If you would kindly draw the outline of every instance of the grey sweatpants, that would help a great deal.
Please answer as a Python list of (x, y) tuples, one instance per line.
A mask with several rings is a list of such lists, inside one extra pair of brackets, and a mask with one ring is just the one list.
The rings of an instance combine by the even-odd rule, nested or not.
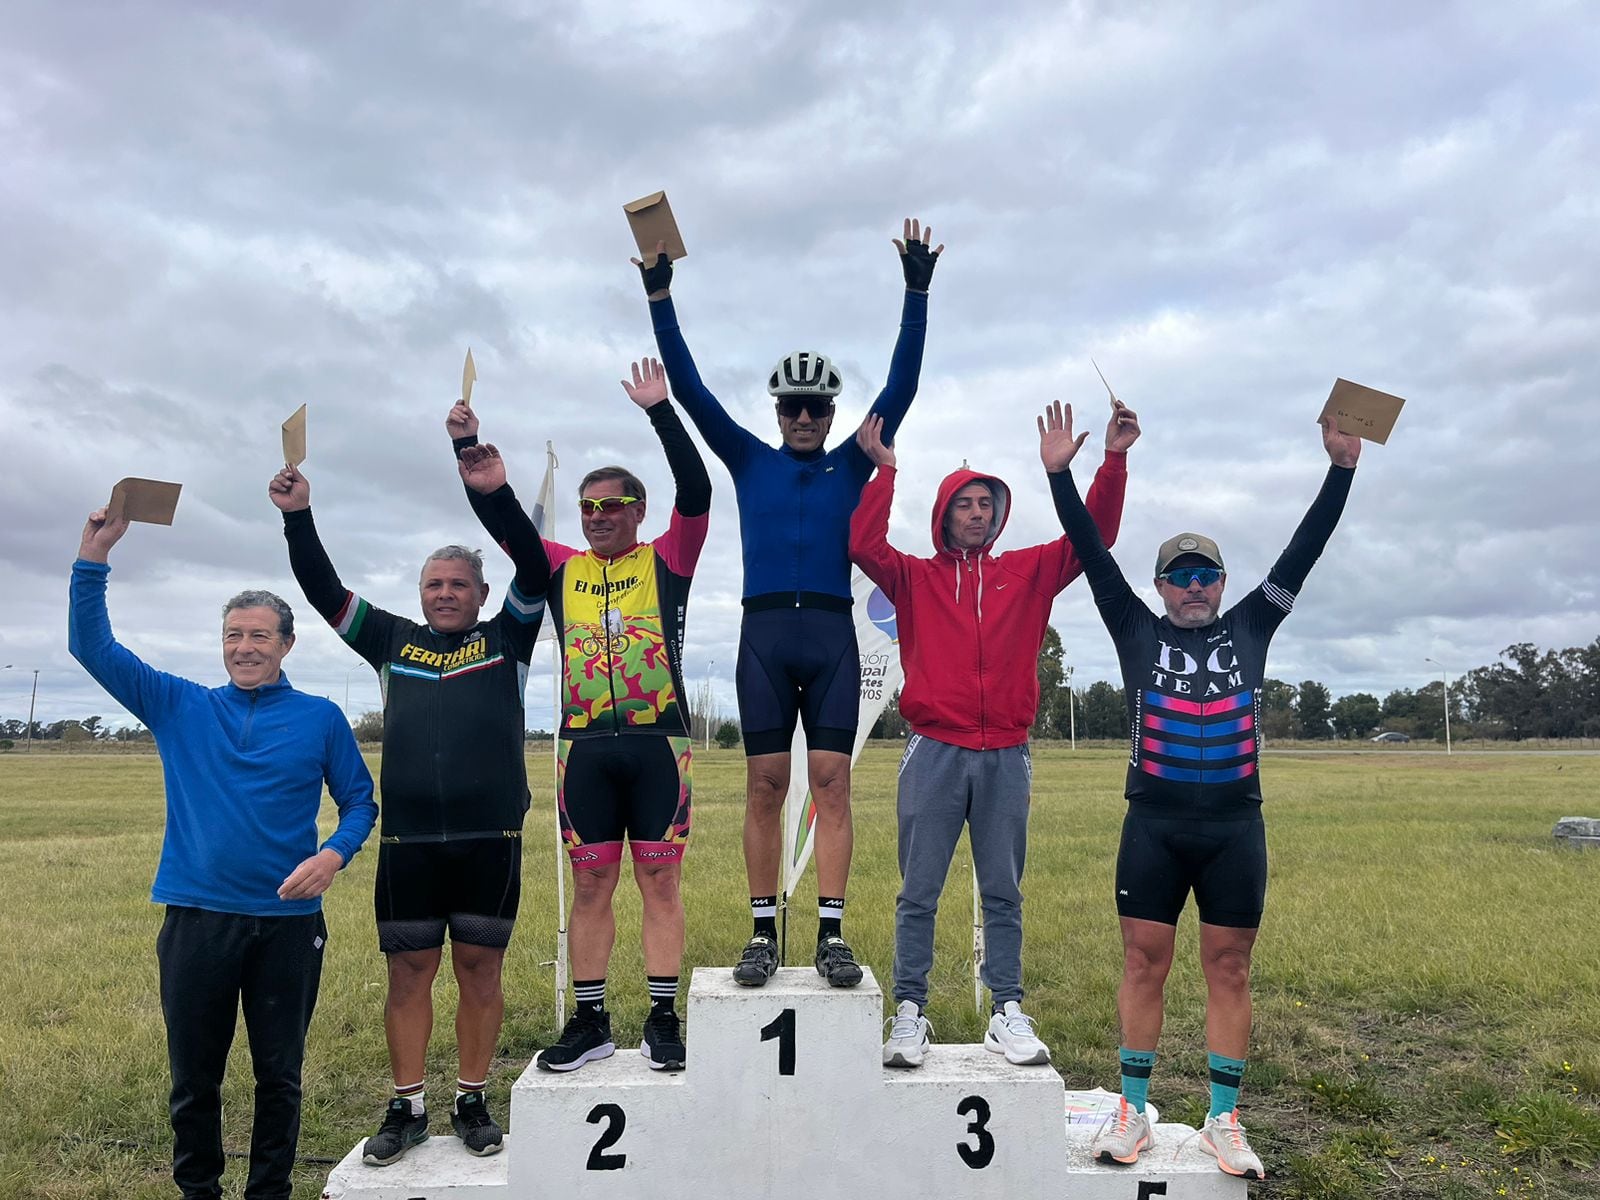
[(1021, 962), (1022, 931), (1020, 883), (1024, 869), (1032, 767), (1027, 745), (984, 751), (964, 749), (915, 733), (909, 738), (899, 771), (897, 808), (899, 864), (903, 882), (896, 905), (894, 997), (926, 1006), (932, 964), (937, 906), (963, 826), (968, 824), (983, 913), (985, 948), (982, 979), (997, 1006), (1022, 999)]

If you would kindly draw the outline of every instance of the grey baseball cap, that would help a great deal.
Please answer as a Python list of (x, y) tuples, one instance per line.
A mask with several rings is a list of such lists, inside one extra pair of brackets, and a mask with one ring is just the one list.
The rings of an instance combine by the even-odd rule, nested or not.
[(1219, 569), (1224, 569), (1224, 563), (1217, 544), (1210, 538), (1197, 533), (1185, 532), (1176, 535), (1163, 542), (1157, 553), (1155, 572), (1158, 576), (1168, 569), (1173, 562), (1183, 556), (1191, 555), (1203, 558)]

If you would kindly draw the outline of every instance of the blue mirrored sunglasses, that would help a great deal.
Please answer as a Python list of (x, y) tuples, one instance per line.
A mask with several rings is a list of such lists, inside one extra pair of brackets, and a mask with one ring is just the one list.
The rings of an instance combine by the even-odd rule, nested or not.
[(1208, 587), (1218, 582), (1226, 574), (1223, 570), (1213, 567), (1182, 567), (1162, 573), (1156, 577), (1178, 588), (1186, 589), (1194, 582), (1198, 582), (1201, 587)]

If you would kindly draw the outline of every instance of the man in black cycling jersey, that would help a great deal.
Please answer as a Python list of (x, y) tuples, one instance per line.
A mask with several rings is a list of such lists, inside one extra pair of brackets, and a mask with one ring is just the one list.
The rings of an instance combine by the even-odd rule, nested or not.
[[(849, 802), (851, 756), (858, 726), (860, 661), (853, 624), (848, 553), (849, 520), (874, 465), (852, 439), (831, 451), (824, 451), (843, 377), (827, 357), (807, 350), (791, 354), (775, 367), (767, 380), (783, 445), (775, 449), (737, 424), (703, 383), (680, 331), (669, 291), (673, 267), (660, 246), (652, 265), (633, 259), (643, 275), (657, 341), (674, 396), (732, 475), (741, 518), (744, 611), (735, 680), (748, 770), (744, 849), (754, 927), (733, 976), (746, 987), (763, 985), (779, 965), (776, 917), (782, 847), (781, 813), (790, 782), (790, 752), (797, 720), (804, 729), (811, 796), (816, 806), (816, 856), (819, 906), (815, 969), (835, 987), (854, 987), (863, 977), (841, 927), (853, 840)], [(891, 441), (917, 390), (926, 325), (927, 290), (941, 246), (930, 250), (931, 232), (908, 218), (898, 247), (905, 283), (901, 328), (884, 388), (870, 410), (883, 419), (883, 438)]]
[(1054, 404), (1039, 421), (1041, 449), (1060, 519), (1077, 553), (1119, 657), (1130, 717), (1131, 753), (1125, 788), (1129, 803), (1116, 870), (1116, 890), (1125, 960), (1118, 1002), (1122, 1031), (1122, 1102), (1092, 1143), (1091, 1154), (1101, 1162), (1130, 1164), (1154, 1142), (1144, 1103), (1163, 1018), (1164, 985), (1172, 961), (1178, 917), (1192, 889), (1200, 914), (1200, 955), (1206, 983), (1211, 1105), (1199, 1142), (1230, 1175), (1262, 1179), (1264, 1171), (1238, 1123), (1237, 1102), (1251, 1027), (1250, 962), (1264, 903), (1267, 874), (1257, 727), (1268, 646), (1342, 514), (1360, 452), (1360, 439), (1338, 432), (1330, 417), (1322, 420), (1322, 441), (1332, 464), (1313, 504), (1264, 582), (1219, 616), (1226, 575), (1220, 550), (1211, 538), (1180, 532), (1159, 547), (1154, 580), (1166, 612), (1158, 618), (1137, 598), (1099, 537), (1067, 468), (1087, 434), (1073, 440), (1071, 407)]
[(502, 964), (520, 899), (521, 830), (529, 799), (524, 762), (524, 685), (544, 606), (550, 570), (541, 541), (506, 481), (504, 465), (494, 447), (475, 447), (461, 459), (461, 478), (497, 512), (516, 571), (501, 611), (487, 622), (478, 618), (489, 593), (478, 552), (459, 546), (445, 546), (425, 560), (419, 582), (422, 625), (373, 606), (342, 585), (319, 539), (310, 510), (310, 484), (296, 468), (286, 466), (268, 486), (271, 501), (282, 510), (292, 569), (308, 600), (352, 648), (378, 671), (384, 694), (380, 848), (375, 893), (379, 945), (389, 964), (385, 1027), (394, 1086), (383, 1123), (363, 1149), (365, 1163), (387, 1166), (429, 1135), (424, 1093), (425, 1056), (433, 1021), (431, 990), (448, 928), (460, 998), (455, 1022), (460, 1066), (451, 1126), (474, 1155), (494, 1154), (503, 1146), (502, 1131), (487, 1110), (483, 1094), (503, 1016)]

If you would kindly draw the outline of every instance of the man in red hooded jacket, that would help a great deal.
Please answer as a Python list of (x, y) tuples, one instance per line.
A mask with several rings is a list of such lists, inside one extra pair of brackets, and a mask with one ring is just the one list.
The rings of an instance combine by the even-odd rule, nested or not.
[[(1082, 570), (1067, 538), (998, 555), (990, 554), (1010, 512), (1011, 490), (999, 478), (963, 468), (944, 478), (932, 512), (933, 557), (919, 558), (896, 551), (886, 539), (895, 475), (895, 453), (881, 441), (881, 420), (868, 417), (857, 440), (879, 471), (865, 489), (851, 522), (850, 556), (894, 604), (904, 677), (899, 710), (913, 729), (900, 767), (897, 807), (902, 888), (897, 898), (894, 988), (897, 1009), (883, 1054), (886, 1066), (919, 1067), (930, 1043), (926, 1005), (938, 902), (963, 825), (968, 824), (984, 917), (983, 982), (991, 992), (993, 1015), (983, 1044), (1014, 1063), (1048, 1063), (1049, 1053), (1021, 1008), (1021, 891), (1032, 770), (1027, 737), (1040, 703), (1036, 666), (1054, 599)], [(1118, 406), (1107, 428), (1105, 458), (1088, 493), (1087, 506), (1108, 545), (1119, 530), (1126, 480), (1126, 452), (1141, 432), (1133, 410)]]

